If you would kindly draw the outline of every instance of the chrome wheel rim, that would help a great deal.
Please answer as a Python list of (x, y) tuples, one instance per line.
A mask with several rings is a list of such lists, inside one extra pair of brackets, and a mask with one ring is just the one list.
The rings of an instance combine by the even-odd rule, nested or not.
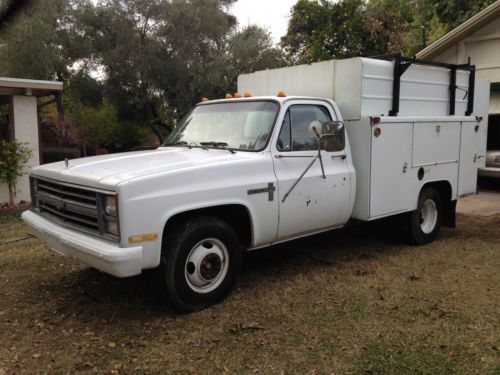
[(434, 229), (436, 225), (438, 216), (436, 204), (433, 199), (428, 199), (423, 202), (421, 209), (419, 217), (420, 227), (423, 233), (427, 234), (431, 233)]
[(185, 268), (185, 276), (188, 286), (194, 291), (198, 293), (208, 293), (216, 289), (223, 281), (227, 273), (229, 265), (229, 254), (227, 248), (222, 241), (214, 238), (207, 238), (197, 243), (191, 250), (186, 259)]

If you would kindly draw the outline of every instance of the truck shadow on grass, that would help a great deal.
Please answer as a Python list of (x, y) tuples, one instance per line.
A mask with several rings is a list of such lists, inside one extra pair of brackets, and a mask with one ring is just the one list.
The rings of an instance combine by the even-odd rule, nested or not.
[[(383, 264), (386, 258), (418, 254), (424, 259), (432, 257), (435, 250), (443, 247), (452, 248), (462, 241), (499, 241), (495, 228), (500, 222), (500, 217), (496, 216), (490, 225), (481, 227), (477, 224), (483, 219), (471, 217), (467, 217), (467, 223), (461, 225), (456, 229), (442, 228), (435, 243), (421, 247), (408, 245), (394, 219), (356, 225), (249, 252), (245, 254), (240, 277), (235, 289), (227, 300), (214, 308), (221, 309), (232, 309), (231, 304), (232, 295), (237, 295), (237, 301), (245, 301), (245, 295), (255, 295), (257, 289), (279, 288), (280, 284), (301, 275), (305, 278), (312, 277), (317, 273), (335, 274), (342, 270), (357, 276), (366, 276), (375, 272), (369, 269), (373, 263)], [(45, 293), (61, 300), (59, 307), (73, 313), (83, 308), (99, 316), (101, 310), (105, 311), (110, 310), (117, 311), (115, 318), (121, 317), (125, 319), (143, 318), (144, 312), (157, 316), (175, 316), (162, 297), (158, 287), (159, 276), (157, 270), (148, 270), (139, 276), (123, 279), (119, 279), (90, 268), (85, 268), (80, 271), (68, 272), (39, 288), (45, 289)], [(419, 278), (410, 274), (408, 279), (413, 280)], [(32, 286), (37, 295), (37, 286)], [(427, 246), (433, 247), (426, 253)]]
[[(245, 253), (240, 278), (236, 288), (237, 293), (245, 293), (254, 288), (256, 283), (273, 285), (283, 279), (287, 279), (301, 273), (314, 273), (316, 268), (329, 267), (333, 273), (341, 261), (351, 263), (360, 275), (369, 271), (357, 268), (355, 263), (361, 259), (377, 258), (400, 251), (402, 246), (406, 246), (397, 226), (392, 220), (384, 220), (377, 222), (365, 223), (308, 237), (262, 249)], [(42, 292), (34, 290), (37, 295), (52, 295), (60, 300), (59, 308), (68, 312), (90, 310), (99, 315), (99, 311), (108, 309), (117, 310), (126, 309), (129, 317), (142, 313), (146, 310), (154, 314), (174, 314), (168, 307), (158, 287), (160, 275), (157, 270), (148, 270), (135, 277), (120, 279), (90, 268), (85, 268), (80, 271), (68, 272), (58, 279), (41, 286)], [(446, 237), (448, 230), (440, 235)]]

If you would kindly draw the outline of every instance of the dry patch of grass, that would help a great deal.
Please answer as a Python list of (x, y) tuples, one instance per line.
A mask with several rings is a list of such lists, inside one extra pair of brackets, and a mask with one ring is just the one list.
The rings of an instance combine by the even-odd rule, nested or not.
[[(423, 247), (407, 246), (399, 240), (387, 223), (374, 223), (325, 234), (249, 254), (245, 259), (243, 273), (236, 289), (225, 302), (202, 312), (186, 315), (175, 315), (163, 305), (156, 292), (154, 271), (129, 279), (116, 279), (54, 254), (47, 250), (36, 238), (0, 245), (0, 375), (15, 373), (67, 373), (80, 372), (153, 374), (182, 372), (201, 373), (308, 373), (399, 374), (500, 373), (500, 216), (486, 218), (459, 216), (457, 230), (443, 229), (437, 242)], [(27, 235), (23, 225), (4, 231), (21, 223), (17, 217), (0, 218), (0, 241)]]

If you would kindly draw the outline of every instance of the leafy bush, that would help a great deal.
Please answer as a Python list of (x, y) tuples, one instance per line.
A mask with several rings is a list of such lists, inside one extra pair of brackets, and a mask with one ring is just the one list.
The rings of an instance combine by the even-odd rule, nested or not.
[(9, 205), (13, 205), (17, 190), (17, 179), (25, 174), (23, 167), (30, 158), (32, 154), (32, 151), (26, 147), (26, 143), (22, 143), (16, 140), (9, 141), (5, 140), (0, 140), (0, 182), (3, 182), (7, 184), (9, 193)]
[(65, 160), (66, 158), (71, 159), (80, 158), (80, 150), (77, 148), (47, 148), (42, 151), (42, 161), (44, 164), (49, 163)]

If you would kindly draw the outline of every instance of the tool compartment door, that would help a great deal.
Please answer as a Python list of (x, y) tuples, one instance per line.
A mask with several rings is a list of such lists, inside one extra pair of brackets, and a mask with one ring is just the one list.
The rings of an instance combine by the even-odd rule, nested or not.
[(453, 163), (458, 163), (460, 142), (460, 122), (423, 122), (414, 124), (413, 139), (412, 168), (417, 168), (423, 166)]
[[(412, 145), (412, 123), (382, 123), (372, 127), (371, 183), (370, 190), (370, 217), (373, 218), (407, 210), (410, 205), (408, 196), (409, 182), (409, 171), (411, 159)], [(375, 131), (377, 127), (381, 130), (380, 135), (376, 138)]]
[(480, 138), (479, 127), (477, 122), (463, 122), (461, 128), (460, 153), (460, 157), (458, 183), (458, 196), (476, 193), (477, 177), (477, 171), (480, 159), (478, 154), (481, 141)]

